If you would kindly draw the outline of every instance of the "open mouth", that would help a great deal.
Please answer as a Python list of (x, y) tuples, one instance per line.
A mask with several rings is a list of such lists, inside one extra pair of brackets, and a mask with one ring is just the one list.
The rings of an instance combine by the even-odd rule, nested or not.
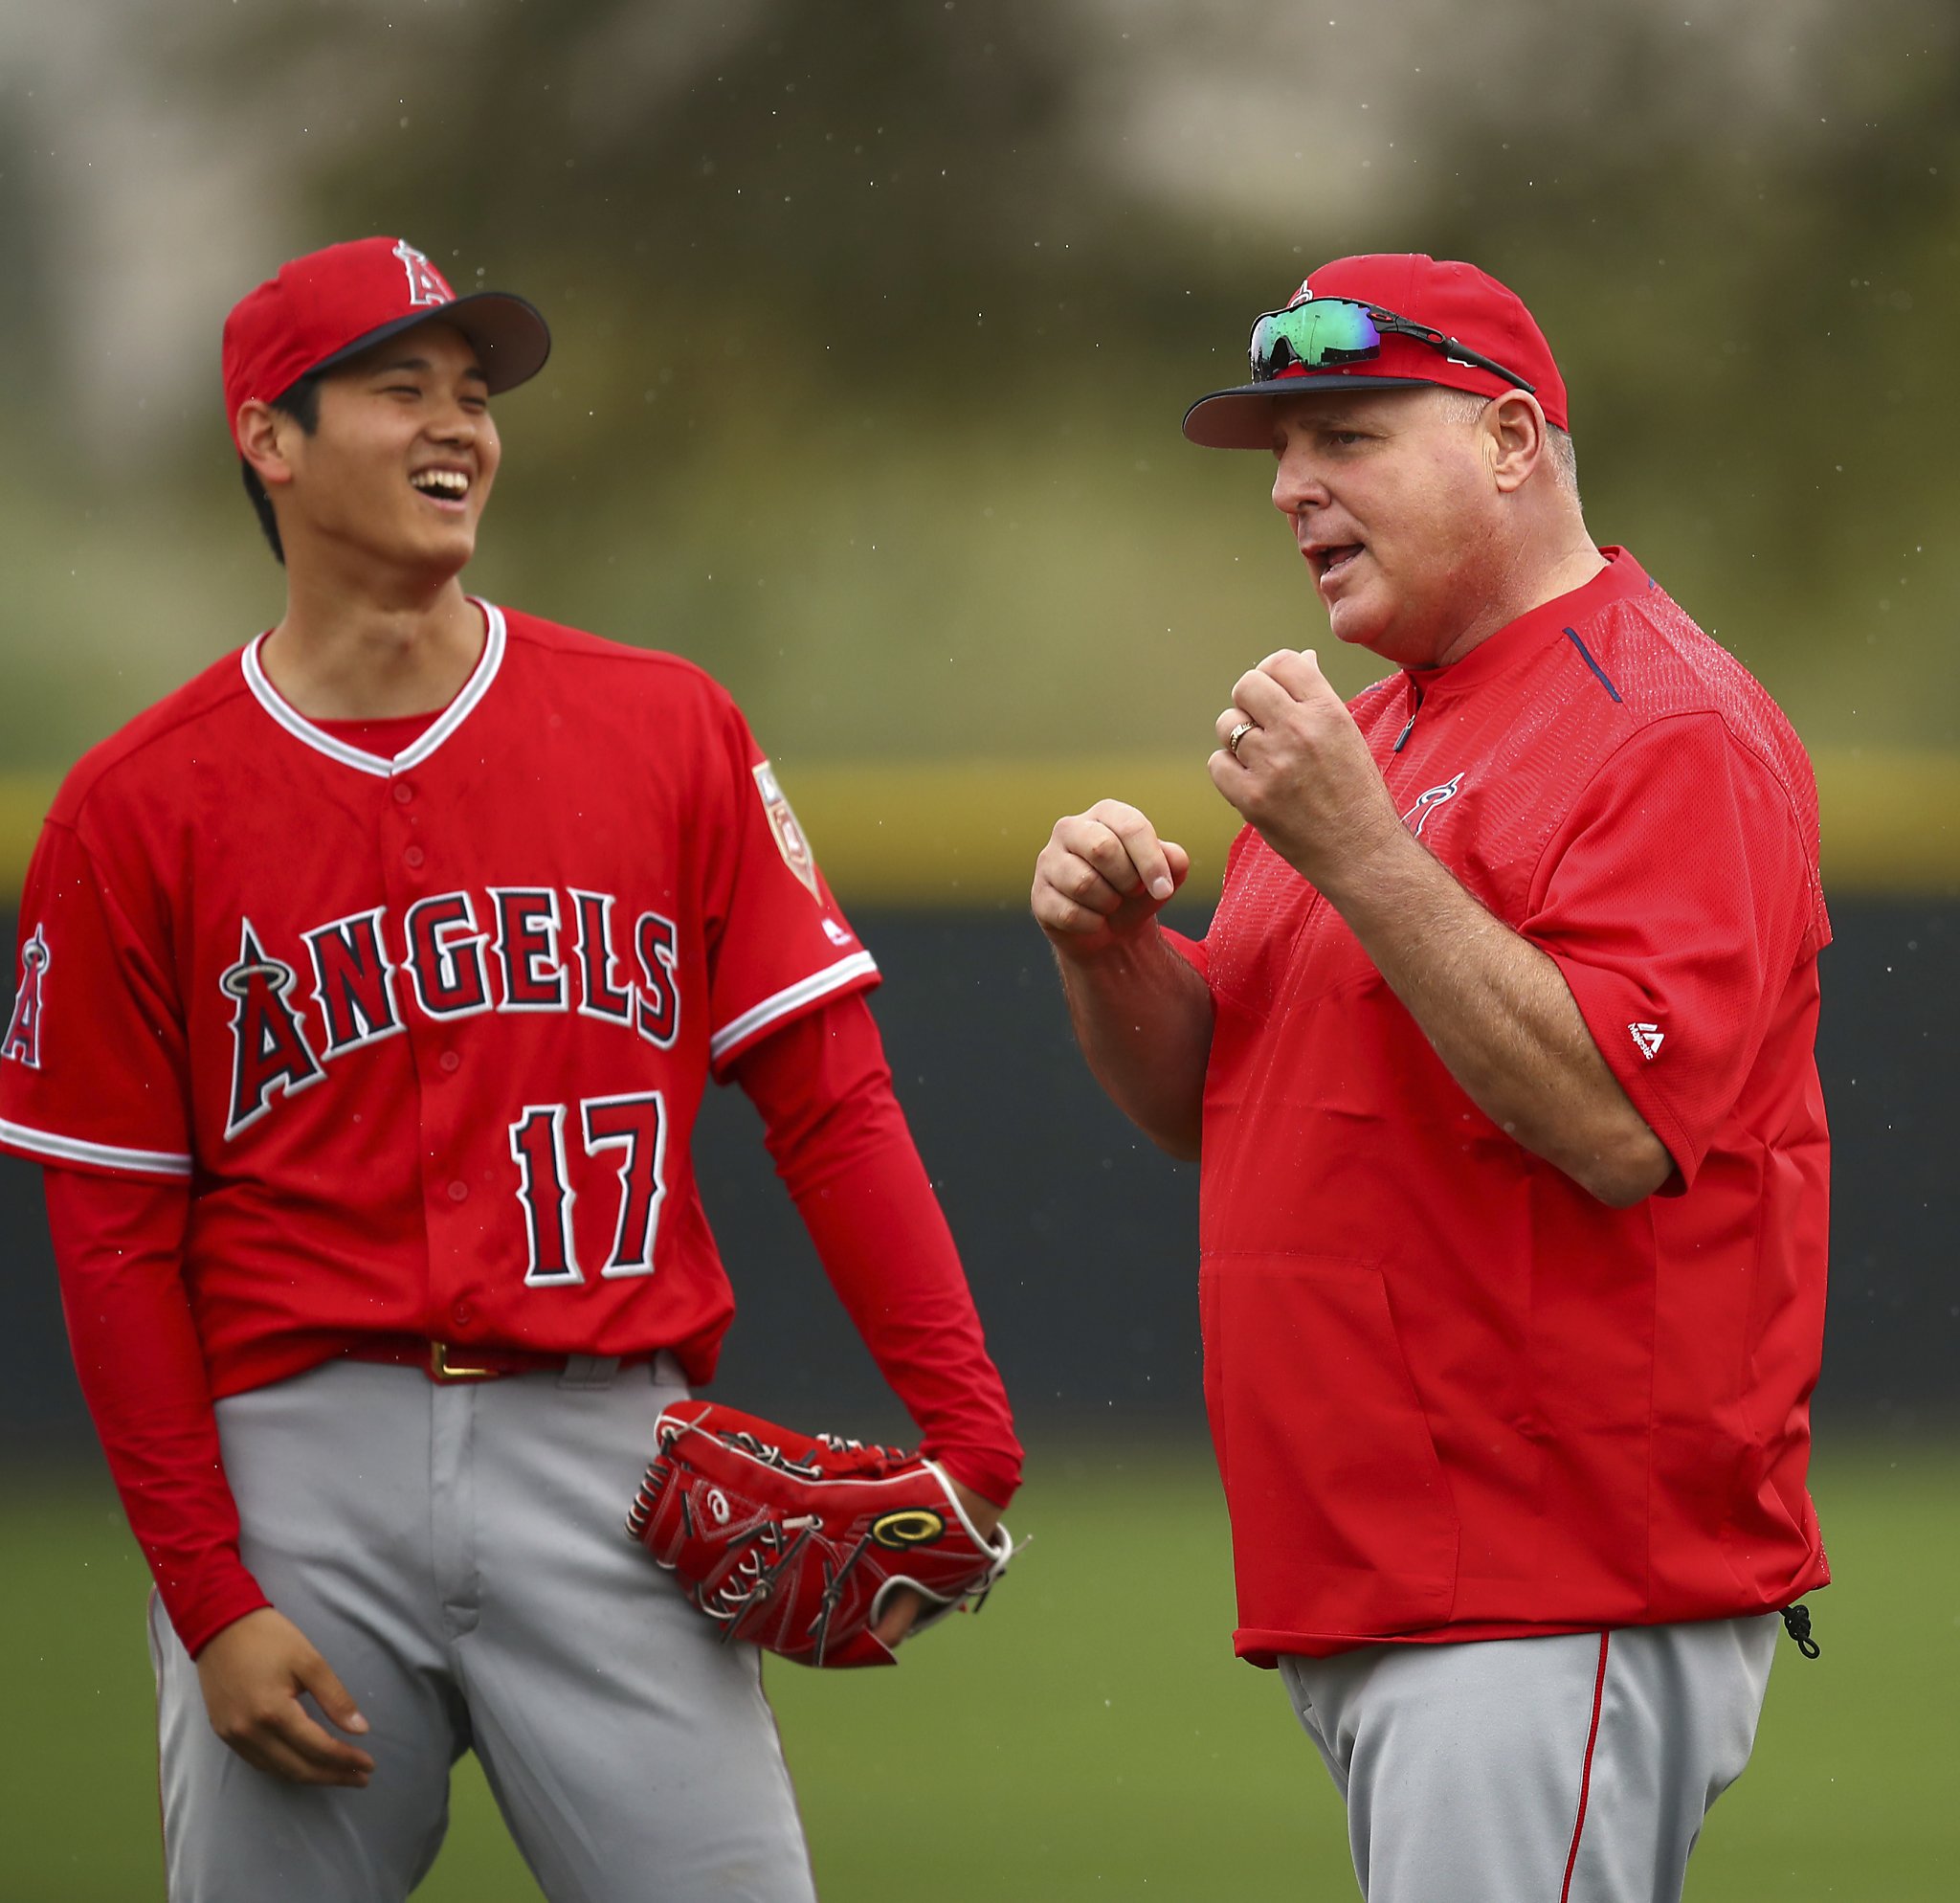
[(419, 493), (440, 504), (460, 506), (466, 500), (471, 484), (471, 477), (461, 469), (431, 468), (418, 471), (411, 477), (411, 483)]
[(1309, 550), (1309, 558), (1314, 568), (1317, 583), (1325, 583), (1342, 572), (1363, 550), (1364, 545), (1356, 543), (1319, 548)]

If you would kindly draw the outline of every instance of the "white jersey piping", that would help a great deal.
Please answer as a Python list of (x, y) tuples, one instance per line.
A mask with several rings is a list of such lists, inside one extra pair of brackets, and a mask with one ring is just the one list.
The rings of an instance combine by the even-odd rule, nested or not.
[(423, 763), (460, 727), (490, 688), (500, 669), (506, 643), (504, 621), (500, 608), (475, 597), (468, 597), (484, 614), (486, 630), (483, 651), (468, 682), (442, 714), (409, 747), (390, 758), (372, 754), (332, 736), (299, 713), (278, 693), (265, 674), (258, 654), (267, 636), (261, 634), (243, 651), (242, 669), (248, 687), (263, 708), (288, 733), (337, 763), (384, 779)]
[(187, 1153), (149, 1152), (84, 1141), (0, 1119), (0, 1140), (53, 1161), (81, 1163), (174, 1178), (190, 1176), (193, 1159)]
[(876, 975), (878, 968), (870, 952), (859, 952), (796, 982), (751, 1008), (710, 1036), (710, 1061), (718, 1060), (725, 1051), (768, 1025), (841, 988), (862, 975)]

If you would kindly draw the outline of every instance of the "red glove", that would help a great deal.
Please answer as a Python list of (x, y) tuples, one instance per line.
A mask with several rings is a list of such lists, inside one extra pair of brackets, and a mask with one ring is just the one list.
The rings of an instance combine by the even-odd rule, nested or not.
[(962, 1509), (937, 1464), (902, 1451), (795, 1432), (714, 1402), (690, 1399), (665, 1409), (657, 1422), (657, 1454), (628, 1515), (627, 1531), (676, 1575), (691, 1602), (721, 1626), (724, 1640), (741, 1638), (805, 1665), (838, 1667), (895, 1664), (895, 1654), (871, 1632), (895, 1591), (909, 1586), (924, 1601), (915, 1631), (972, 1599), (977, 1609), (1014, 1551), (1004, 1526), (983, 1537)]

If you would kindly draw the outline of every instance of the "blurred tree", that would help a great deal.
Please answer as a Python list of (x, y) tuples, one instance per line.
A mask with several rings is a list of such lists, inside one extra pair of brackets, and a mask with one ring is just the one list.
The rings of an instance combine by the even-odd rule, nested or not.
[[(901, 0), (851, 11), (762, 0), (682, 5), (633, 0), (77, 1), (91, 64), (161, 123), (200, 126), (233, 179), (250, 176), (278, 246), (249, 234), (250, 269), (353, 231), (400, 230), (434, 250), (460, 288), (490, 282), (535, 294), (560, 338), (554, 364), (508, 412), (515, 441), (482, 583), (632, 637), (677, 641), (722, 669), (777, 730), (818, 751), (879, 747), (897, 727), (914, 750), (1052, 751), (1121, 656), (1132, 712), (1123, 744), (1182, 747), (1220, 671), (1251, 642), (1312, 638), (1311, 608), (1258, 514), (1259, 471), (1184, 449), (1174, 418), (1200, 390), (1238, 378), (1246, 323), (1319, 258), (1367, 247), (1472, 256), (1516, 284), (1544, 321), (1570, 377), (1586, 494), (1600, 533), (1628, 542), (1777, 688), (1812, 738), (1950, 748), (1960, 701), (1960, 547), (1941, 532), (1960, 495), (1938, 418), (1953, 407), (1944, 332), (1959, 277), (1960, 12), (1943, 0), (1868, 0), (1851, 33), (1833, 0), (1715, 0), (1690, 22), (1660, 1), (1533, 0), (1463, 14), (1458, 0), (1392, 0), (1346, 21), (1258, 0)], [(0, 551), (16, 559), (20, 606), (54, 637), (1, 661), (0, 754), (57, 758), (276, 600), (276, 579), (252, 550), (212, 405), (178, 429), (185, 481), (167, 490), (111, 436), (103, 467), (78, 469), (68, 405), (97, 369), (49, 309), (51, 281), (93, 253), (51, 250), (51, 151), (83, 94), (48, 49), (64, 30), (51, 11), (32, 31), (46, 80), (33, 103), (0, 84), (0, 343), (44, 335), (50, 374), (9, 383), (21, 451), (1, 478)], [(112, 624), (118, 571), (154, 580), (158, 607), (136, 638)], [(190, 175), (183, 191), (144, 196), (202, 232)], [(200, 280), (205, 338), (238, 284)], [(145, 31), (103, 36), (122, 9)]]

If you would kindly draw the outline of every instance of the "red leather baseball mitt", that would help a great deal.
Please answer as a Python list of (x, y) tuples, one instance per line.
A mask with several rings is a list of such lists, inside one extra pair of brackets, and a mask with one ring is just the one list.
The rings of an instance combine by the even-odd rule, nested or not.
[(895, 1654), (871, 1632), (895, 1591), (909, 1586), (923, 1597), (915, 1631), (970, 1601), (977, 1606), (1005, 1569), (1014, 1549), (1004, 1526), (984, 1538), (968, 1518), (939, 1466), (916, 1454), (797, 1432), (716, 1403), (692, 1399), (664, 1409), (657, 1423), (657, 1451), (628, 1515), (627, 1531), (677, 1576), (691, 1602), (720, 1626), (724, 1640), (747, 1640), (803, 1665), (841, 1667), (895, 1664)]

